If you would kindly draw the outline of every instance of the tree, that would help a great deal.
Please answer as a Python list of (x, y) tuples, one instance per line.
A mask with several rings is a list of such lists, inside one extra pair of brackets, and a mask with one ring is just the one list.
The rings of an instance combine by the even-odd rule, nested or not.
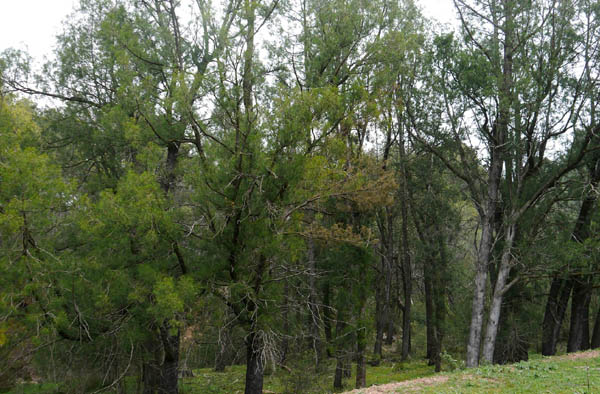
[[(574, 67), (580, 60), (587, 68), (590, 55), (573, 56), (578, 45), (594, 53), (595, 47), (581, 32), (592, 32), (595, 26), (576, 23), (579, 12), (586, 13), (585, 9), (564, 1), (559, 4), (540, 2), (521, 4), (511, 1), (455, 1), (461, 20), (461, 29), (466, 45), (461, 49), (450, 36), (440, 37), (436, 42), (439, 51), (436, 78), (443, 100), (433, 109), (437, 112), (441, 109), (449, 128), (416, 136), (437, 156), (442, 159), (454, 174), (465, 182), (480, 217), (480, 230), (470, 332), (467, 353), (467, 366), (478, 365), (485, 304), (485, 290), (489, 267), (493, 264), (495, 256), (493, 246), (497, 240), (502, 239), (502, 250), (499, 257), (482, 355), (485, 362), (492, 362), (503, 296), (519, 278), (507, 279), (515, 263), (512, 252), (520, 221), (531, 208), (543, 200), (559, 179), (578, 166), (585, 154), (595, 125), (580, 117), (582, 105), (588, 100), (588, 88), (593, 83), (588, 70), (582, 72)], [(575, 133), (574, 143), (564, 151), (563, 164), (555, 167), (548, 165), (546, 157), (550, 143), (569, 133)], [(455, 165), (448, 154), (438, 148), (441, 141), (452, 143), (461, 164)], [(482, 147), (484, 177), (478, 162), (468, 151), (476, 152)], [(474, 122), (464, 122), (469, 117)], [(469, 150), (464, 147), (471, 142)]]

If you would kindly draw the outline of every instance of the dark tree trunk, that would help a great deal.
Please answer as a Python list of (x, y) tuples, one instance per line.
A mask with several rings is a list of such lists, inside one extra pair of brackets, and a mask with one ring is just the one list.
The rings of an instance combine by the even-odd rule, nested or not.
[(343, 377), (347, 379), (351, 378), (352, 366), (351, 360), (349, 358), (347, 354), (343, 359)]
[(560, 332), (565, 313), (571, 292), (572, 284), (571, 280), (562, 279), (555, 275), (552, 281), (546, 305), (543, 323), (542, 354), (546, 356), (550, 356), (555, 355)]
[(153, 394), (157, 393), (158, 387), (158, 378), (160, 375), (160, 371), (158, 366), (153, 362), (144, 362), (142, 366), (142, 394)]
[(356, 388), (362, 388), (366, 386), (366, 367), (365, 358), (366, 340), (366, 336), (365, 329), (358, 329), (357, 336), (357, 354), (356, 361), (357, 359), (356, 374)]
[(429, 360), (428, 365), (435, 365), (435, 359), (436, 342), (435, 335), (435, 323), (433, 299), (432, 278), (432, 265), (429, 261), (425, 262), (424, 271), (425, 304), (426, 310), (426, 358)]
[(575, 352), (589, 348), (589, 306), (591, 295), (591, 290), (589, 285), (584, 278), (580, 277), (574, 280), (571, 309), (571, 318), (568, 342), (567, 347), (567, 352)]
[(324, 327), (325, 337), (327, 344), (327, 357), (331, 358), (333, 355), (331, 351), (332, 338), (332, 326), (333, 316), (331, 304), (330, 300), (331, 292), (330, 285), (327, 280), (323, 289), (323, 307), (324, 309), (323, 314), (324, 318), (323, 325)]
[(448, 265), (445, 240), (439, 228), (437, 230), (438, 234), (439, 264), (433, 272), (433, 277), (434, 281), (433, 288), (433, 296), (435, 327), (434, 345), (435, 343), (433, 358), (436, 372), (441, 372), (441, 357), (443, 340), (445, 333), (445, 324), (447, 311), (446, 306), (446, 294), (447, 266)]
[(159, 330), (159, 337), (156, 341), (152, 341), (147, 344), (148, 351), (153, 353), (152, 358), (144, 362), (142, 366), (142, 394), (178, 394), (179, 364), (179, 355), (180, 335), (179, 330), (173, 335), (168, 324), (162, 324)]
[[(383, 334), (384, 332), (383, 305), (383, 301), (381, 285), (381, 276), (376, 277), (375, 290), (375, 303), (376, 301), (375, 310), (375, 327), (376, 331), (375, 336), (375, 340), (373, 352), (375, 356), (382, 357)], [(383, 261), (383, 256), (381, 260)], [(383, 269), (383, 263), (382, 266)]]
[(392, 317), (392, 282), (394, 267), (394, 222), (395, 217), (394, 213), (390, 207), (386, 207), (387, 235), (387, 247), (386, 245), (384, 264), (385, 262), (384, 281), (385, 284), (384, 289), (383, 320), (384, 330), (387, 330), (386, 344), (390, 346), (393, 342), (393, 324), (394, 320)]
[(160, 329), (161, 340), (163, 345), (164, 357), (160, 370), (159, 394), (178, 394), (179, 358), (180, 353), (179, 349), (180, 341), (180, 333), (178, 328), (176, 334), (171, 334), (171, 327), (167, 324), (163, 324)]
[(394, 311), (394, 306), (392, 302), (391, 304), (391, 299), (389, 304), (388, 311), (388, 318), (386, 324), (386, 331), (385, 344), (388, 345), (392, 345), (394, 340), (395, 330), (395, 326), (393, 317), (396, 311)]
[(263, 386), (264, 366), (261, 358), (262, 348), (262, 340), (256, 332), (251, 332), (246, 339), (246, 363), (245, 390), (245, 394), (262, 394)]
[(336, 367), (334, 377), (334, 382), (333, 384), (334, 390), (338, 390), (343, 388), (344, 363), (341, 357), (342, 356), (336, 356)]
[(402, 348), (402, 359), (404, 360), (408, 359), (411, 349), (411, 307), (412, 285), (410, 261), (408, 261), (403, 268), (403, 284), (405, 303), (404, 301), (403, 318), (403, 325)]
[(587, 292), (584, 306), (583, 325), (582, 343), (581, 350), (586, 350), (590, 349), (590, 335), (589, 328), (590, 322), (589, 315), (589, 311), (591, 299), (591, 286), (588, 286), (588, 292)]
[(595, 349), (600, 347), (600, 308), (599, 308), (596, 316), (596, 320), (595, 320), (593, 333), (591, 341), (591, 349)]
[(343, 334), (346, 324), (341, 313), (338, 310), (338, 313), (335, 332), (336, 330), (336, 348), (335, 352), (336, 362), (336, 368), (334, 376), (334, 384), (333, 382), (334, 389), (341, 389), (343, 386), (343, 379), (347, 374), (348, 365), (347, 354), (344, 344), (346, 338), (342, 338)]
[(394, 213), (390, 207), (386, 207), (379, 216), (378, 224), (380, 236), (382, 240), (381, 247), (381, 259), (380, 272), (376, 279), (376, 335), (374, 349), (374, 353), (381, 358), (384, 332), (387, 335), (385, 342), (388, 346), (393, 343), (393, 320), (391, 316), (392, 308), (392, 284), (394, 261)]
[(402, 359), (406, 360), (409, 356), (411, 349), (411, 321), (412, 277), (412, 271), (411, 264), (408, 241), (408, 222), (407, 202), (403, 202), (402, 207), (402, 274), (404, 298), (402, 345)]

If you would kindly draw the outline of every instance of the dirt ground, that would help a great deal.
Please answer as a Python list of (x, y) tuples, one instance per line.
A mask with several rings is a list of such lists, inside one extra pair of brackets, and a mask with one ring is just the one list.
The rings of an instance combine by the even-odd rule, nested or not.
[(580, 352), (567, 354), (557, 357), (560, 359), (569, 359), (567, 360), (584, 359), (598, 357), (600, 356), (600, 350), (589, 350), (591, 351)]

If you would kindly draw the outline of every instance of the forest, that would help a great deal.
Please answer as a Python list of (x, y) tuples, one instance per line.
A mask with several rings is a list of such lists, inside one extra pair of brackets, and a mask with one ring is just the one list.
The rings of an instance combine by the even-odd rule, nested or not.
[(396, 360), (424, 359), (439, 373), (449, 361), (469, 367), (524, 361), (532, 354), (551, 355), (600, 347), (599, 235), (600, 131), (600, 3), (593, 0), (454, 0), (457, 21), (453, 27), (428, 20), (414, 0), (97, 0), (80, 0), (58, 35), (54, 57), (38, 67), (24, 50), (3, 49), (0, 61), (0, 390), (9, 390), (28, 378), (61, 384), (61, 392), (180, 393), (182, 379), (201, 367), (222, 371), (244, 365), (246, 394), (262, 393), (265, 376), (282, 370), (310, 377), (329, 370), (331, 390), (342, 390), (344, 377), (352, 375), (352, 388), (365, 387), (367, 366)]

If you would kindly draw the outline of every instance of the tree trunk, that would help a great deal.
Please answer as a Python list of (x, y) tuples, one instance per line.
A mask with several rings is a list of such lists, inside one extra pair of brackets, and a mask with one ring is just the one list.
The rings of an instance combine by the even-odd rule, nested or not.
[(589, 348), (589, 306), (591, 295), (591, 289), (585, 278), (580, 277), (574, 280), (571, 308), (571, 317), (569, 335), (567, 347), (567, 352), (575, 352), (587, 349)]
[(382, 356), (383, 335), (387, 332), (387, 335), (385, 343), (389, 345), (393, 343), (393, 320), (391, 316), (392, 308), (392, 286), (394, 255), (394, 239), (393, 235), (394, 215), (390, 207), (385, 207), (385, 215), (382, 213), (383, 218), (379, 221), (379, 232), (382, 240), (381, 245), (381, 258), (380, 273), (376, 279), (376, 335), (374, 347), (374, 353), (381, 358)]
[(411, 307), (412, 287), (411, 270), (409, 261), (404, 268), (403, 282), (404, 296), (405, 300), (403, 314), (403, 325), (402, 348), (402, 359), (404, 360), (408, 359), (410, 353), (411, 347)]
[(386, 323), (386, 329), (385, 344), (389, 346), (393, 344), (395, 333), (395, 326), (393, 316), (395, 315), (396, 311), (394, 311), (394, 305), (395, 304), (391, 303), (391, 298), (390, 301), (388, 308), (388, 317)]
[(327, 357), (331, 358), (333, 355), (331, 351), (332, 337), (332, 325), (333, 317), (331, 304), (330, 299), (331, 291), (330, 287), (330, 283), (326, 280), (323, 290), (323, 304), (324, 310), (323, 314), (324, 318), (323, 326), (324, 326), (325, 337), (327, 345)]
[(308, 279), (310, 290), (309, 299), (310, 323), (310, 346), (314, 354), (315, 368), (318, 369), (322, 360), (323, 356), (322, 342), (320, 332), (320, 325), (321, 317), (318, 305), (318, 301), (316, 283), (317, 274), (315, 256), (315, 248), (313, 239), (309, 238), (308, 242), (307, 259), (308, 257), (309, 281)]
[(178, 388), (179, 356), (180, 334), (178, 329), (176, 334), (172, 334), (169, 325), (165, 323), (160, 328), (156, 340), (150, 342), (146, 345), (149, 352), (153, 353), (150, 359), (145, 361), (142, 366), (142, 394), (178, 394)]
[(366, 365), (365, 360), (366, 338), (366, 327), (359, 327), (357, 334), (357, 354), (356, 358), (357, 362), (356, 371), (356, 388), (362, 388), (366, 386)]
[(334, 390), (339, 390), (343, 388), (343, 379), (344, 363), (341, 357), (342, 356), (336, 355), (336, 367), (334, 377), (334, 381), (333, 386)]
[(346, 324), (343, 319), (343, 315), (338, 311), (335, 333), (336, 335), (335, 342), (336, 340), (336, 348), (335, 352), (336, 362), (336, 368), (334, 376), (334, 384), (333, 382), (334, 389), (340, 389), (344, 386), (342, 380), (347, 374), (346, 370), (348, 369), (347, 362), (347, 356), (344, 344), (346, 339), (342, 337)]
[(158, 378), (160, 375), (159, 367), (153, 362), (144, 362), (142, 366), (142, 394), (153, 394), (157, 393), (158, 389)]
[[(496, 210), (498, 203), (498, 195), (506, 149), (505, 142), (508, 135), (508, 127), (510, 119), (511, 101), (513, 49), (512, 36), (514, 25), (512, 11), (512, 3), (508, 1), (503, 1), (504, 27), (505, 38), (502, 69), (502, 73), (498, 80), (499, 87), (498, 118), (492, 128), (493, 138), (489, 139), (490, 153), (490, 166), (488, 172), (487, 192), (484, 210), (480, 213), (482, 221), (482, 234), (479, 247), (475, 280), (475, 288), (472, 307), (472, 315), (467, 352), (467, 367), (476, 367), (479, 362), (479, 357), (485, 300), (485, 289), (488, 267), (491, 261), (493, 242), (493, 233)], [(492, 320), (492, 324), (488, 326), (490, 336), (487, 341), (488, 351), (487, 357), (491, 360), (494, 344), (490, 342), (495, 340), (498, 321)], [(495, 298), (497, 305), (492, 305), (492, 319), (499, 319), (500, 311), (501, 295), (497, 294)], [(489, 353), (490, 349), (492, 353), (490, 357)], [(506, 277), (509, 270), (505, 273)]]
[(488, 271), (487, 267), (491, 246), (492, 227), (488, 225), (487, 226), (484, 219), (484, 225), (482, 231), (482, 237), (480, 243), (476, 270), (476, 274), (474, 279), (475, 285), (472, 306), (471, 318), (468, 343), (467, 348), (466, 367), (477, 367), (479, 363), (479, 354), (480, 350), (481, 334), (483, 323), (485, 300), (485, 291)]
[(180, 333), (178, 328), (176, 334), (171, 333), (171, 327), (167, 324), (163, 324), (160, 329), (161, 338), (164, 351), (164, 358), (160, 368), (159, 394), (178, 394), (179, 358), (180, 353), (179, 349), (180, 341)]
[(424, 282), (425, 298), (426, 320), (426, 358), (429, 360), (428, 365), (434, 365), (435, 363), (436, 340), (435, 336), (435, 325), (434, 308), (432, 283), (433, 267), (431, 262), (427, 261), (424, 268)]
[(227, 353), (230, 333), (229, 332), (230, 328), (228, 324), (227, 326), (219, 329), (219, 336), (217, 345), (218, 347), (217, 353), (215, 359), (215, 372), (224, 372), (227, 364)]
[[(402, 359), (406, 360), (409, 356), (411, 348), (411, 326), (412, 282), (412, 270), (411, 263), (408, 240), (408, 201), (405, 197), (401, 202), (402, 228), (402, 273), (404, 300), (403, 320), (402, 351)], [(403, 196), (407, 196), (405, 184), (403, 189), (404, 189)]]
[(551, 356), (556, 354), (556, 348), (558, 341), (562, 324), (565, 314), (570, 296), (572, 287), (572, 280), (561, 279), (555, 276), (552, 282), (546, 305), (543, 324), (542, 354), (546, 356)]
[[(381, 283), (381, 274), (376, 278), (375, 289), (375, 329), (376, 331), (375, 336), (375, 340), (373, 352), (375, 356), (378, 356), (380, 360), (382, 357), (382, 349), (384, 329), (383, 306), (383, 301)], [(383, 261), (383, 256), (381, 259), (382, 263), (381, 265), (382, 271), (384, 266)]]
[(263, 343), (259, 335), (254, 330), (246, 337), (246, 365), (245, 388), (245, 394), (262, 394), (263, 386), (264, 365), (261, 356)]
[(446, 292), (447, 258), (445, 241), (441, 234), (441, 230), (437, 228), (438, 236), (439, 260), (438, 265), (432, 274), (434, 283), (433, 288), (433, 296), (434, 318), (435, 322), (434, 327), (434, 340), (433, 359), (436, 373), (441, 371), (441, 358), (443, 339), (445, 334), (446, 304)]
[(594, 325), (593, 335), (591, 341), (591, 349), (595, 349), (600, 347), (600, 308), (598, 308), (598, 313), (597, 311), (596, 319)]
[(387, 235), (387, 246), (385, 252), (385, 260), (384, 258), (385, 268), (384, 274), (385, 284), (384, 289), (383, 320), (384, 330), (387, 330), (386, 344), (390, 346), (393, 342), (393, 332), (394, 320), (392, 317), (392, 282), (394, 267), (394, 223), (395, 215), (390, 207), (386, 207)]
[(507, 224), (507, 228), (505, 232), (505, 242), (500, 267), (498, 271), (498, 275), (494, 289), (484, 341), (482, 357), (486, 363), (491, 364), (493, 360), (495, 345), (500, 319), (502, 302), (509, 276), (511, 267), (511, 255), (515, 231), (515, 224)]
[(481, 336), (483, 325), (485, 301), (485, 294), (488, 271), (488, 265), (490, 261), (493, 244), (493, 233), (498, 190), (502, 165), (501, 161), (493, 160), (489, 170), (488, 181), (488, 192), (487, 205), (481, 219), (482, 229), (477, 256), (476, 271), (474, 281), (475, 284), (472, 305), (471, 318), (467, 348), (466, 367), (477, 367), (479, 363)]

